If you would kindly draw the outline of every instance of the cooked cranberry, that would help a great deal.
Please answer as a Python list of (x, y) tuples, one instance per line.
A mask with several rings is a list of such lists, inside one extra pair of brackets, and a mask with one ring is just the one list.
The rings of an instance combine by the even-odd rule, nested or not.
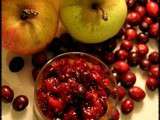
[(15, 57), (10, 61), (9, 66), (9, 68), (11, 72), (19, 72), (24, 66), (24, 61), (22, 57)]
[(120, 48), (125, 50), (128, 51), (132, 50), (133, 46), (133, 45), (132, 41), (124, 40), (121, 42)]
[(139, 33), (138, 36), (137, 42), (140, 43), (147, 43), (149, 40), (148, 34), (143, 33)]
[(28, 105), (29, 102), (27, 97), (23, 95), (21, 95), (17, 96), (14, 100), (12, 106), (13, 104), (13, 108), (17, 111), (20, 111), (25, 109)]
[(41, 52), (34, 54), (32, 57), (32, 64), (36, 67), (42, 67), (48, 60), (48, 58), (45, 52)]
[(153, 64), (158, 64), (160, 62), (159, 53), (157, 51), (153, 51), (153, 52), (149, 54), (149, 61)]
[(118, 110), (116, 108), (111, 114), (110, 120), (119, 120), (120, 116), (120, 114)]
[(137, 5), (135, 9), (136, 13), (137, 11), (141, 17), (144, 17), (145, 13), (146, 15), (146, 10), (144, 6), (140, 5)]
[(149, 25), (153, 24), (153, 21), (151, 17), (146, 16), (144, 19), (144, 23), (145, 22)]
[(143, 20), (139, 26), (140, 30), (144, 31), (148, 31), (149, 27), (149, 24), (146, 22), (144, 21)]
[(158, 80), (154, 77), (148, 77), (147, 82), (146, 80), (146, 85), (148, 89), (152, 91), (156, 90), (157, 87), (158, 89)]
[(132, 66), (135, 66), (139, 64), (140, 58), (137, 52), (130, 52), (128, 56), (128, 60), (127, 58), (128, 62), (128, 64)]
[(158, 78), (160, 75), (159, 66), (157, 65), (151, 65), (149, 69), (149, 72), (151, 76)]
[(129, 89), (129, 95), (132, 99), (136, 101), (140, 101), (144, 99), (145, 97), (145, 92), (139, 87), (135, 86)]
[(146, 6), (147, 13), (152, 17), (157, 17), (159, 12), (159, 8), (158, 3), (151, 1), (149, 1)]
[(123, 86), (129, 88), (127, 87), (131, 87), (135, 84), (136, 80), (136, 75), (132, 72), (131, 71), (127, 72), (127, 73), (122, 75), (121, 80), (121, 82)]
[(117, 60), (123, 60), (127, 59), (128, 55), (128, 52), (122, 49), (120, 49), (115, 52), (115, 56)]
[(133, 25), (137, 25), (141, 20), (141, 17), (139, 13), (137, 12), (131, 11), (133, 12), (129, 12), (127, 16), (127, 22)]
[(119, 73), (124, 73), (128, 72), (129, 68), (129, 66), (126, 62), (122, 61), (119, 61), (115, 62), (113, 67), (115, 68), (113, 69)]
[(127, 5), (129, 8), (133, 7), (136, 2), (136, 0), (125, 0), (127, 1)]
[(117, 97), (120, 102), (125, 96), (126, 94), (126, 92), (125, 88), (121, 86), (118, 86), (111, 91), (111, 96), (116, 99)]
[(32, 74), (33, 80), (37, 80), (36, 79), (39, 73), (40, 69), (36, 68), (33, 68), (32, 70)]
[(12, 102), (14, 96), (14, 92), (13, 91), (9, 86), (5, 85), (3, 85), (1, 89), (2, 100), (3, 102), (8, 103)]
[(126, 100), (122, 101), (121, 106), (121, 110), (124, 114), (128, 114), (133, 110), (134, 106), (134, 102), (130, 99), (126, 98), (128, 99), (124, 99)]
[(130, 28), (126, 30), (125, 35), (126, 40), (133, 40), (137, 38), (137, 32), (134, 28)]
[(147, 59), (142, 59), (140, 63), (140, 68), (143, 70), (147, 71), (149, 69), (150, 65), (150, 61)]
[(160, 30), (159, 29), (159, 23), (157, 22), (158, 23), (151, 24), (149, 30), (149, 34), (153, 37), (157, 37)]
[(136, 46), (138, 54), (143, 57), (144, 56), (148, 53), (149, 50), (147, 45), (140, 43), (141, 44), (137, 44), (137, 46)]
[(115, 59), (115, 56), (113, 52), (106, 52), (104, 56), (104, 61), (106, 64), (110, 64), (114, 63)]
[(71, 107), (73, 108), (69, 108), (69, 110), (65, 113), (64, 114), (64, 119), (62, 120), (79, 120), (78, 117), (78, 116), (76, 112), (75, 108)]

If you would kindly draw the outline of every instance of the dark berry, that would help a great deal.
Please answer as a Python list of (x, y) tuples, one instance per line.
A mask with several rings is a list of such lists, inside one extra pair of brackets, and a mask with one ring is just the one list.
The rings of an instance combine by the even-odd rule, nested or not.
[(145, 7), (141, 5), (137, 5), (135, 9), (136, 13), (137, 11), (141, 17), (142, 19), (146, 13), (146, 11)]
[(5, 85), (3, 85), (1, 89), (2, 100), (3, 102), (8, 103), (12, 102), (14, 96), (14, 92), (13, 91), (9, 86)]
[(148, 70), (150, 66), (150, 61), (147, 59), (142, 59), (140, 62), (140, 68), (143, 70), (148, 71)]
[(126, 100), (122, 101), (121, 105), (121, 109), (122, 113), (127, 114), (129, 114), (134, 108), (134, 102), (130, 99), (126, 98), (128, 99), (124, 99)]
[(10, 61), (9, 66), (9, 68), (11, 72), (19, 72), (24, 66), (24, 62), (23, 58), (19, 57), (15, 57)]
[(137, 52), (130, 52), (128, 56), (128, 60), (127, 58), (128, 62), (128, 64), (131, 66), (137, 66), (139, 64), (140, 58)]
[(115, 56), (113, 52), (106, 52), (104, 56), (104, 61), (106, 64), (110, 64), (114, 63), (115, 59)]
[(124, 40), (121, 42), (120, 48), (126, 50), (127, 51), (131, 51), (133, 47), (133, 45), (132, 41)]
[(128, 56), (128, 52), (122, 49), (120, 49), (115, 52), (115, 56), (116, 60), (126, 60)]
[(111, 117), (110, 120), (119, 120), (120, 116), (120, 114), (118, 110), (116, 109), (111, 113)]
[(149, 56), (149, 61), (153, 64), (158, 64), (160, 62), (159, 53), (156, 51), (154, 51), (150, 53)]
[(149, 90), (153, 91), (157, 89), (158, 87), (158, 80), (154, 77), (148, 77), (147, 82), (146, 80), (146, 85)]
[(149, 40), (149, 38), (148, 34), (144, 33), (139, 33), (138, 36), (137, 41), (136, 39), (137, 43), (147, 43)]

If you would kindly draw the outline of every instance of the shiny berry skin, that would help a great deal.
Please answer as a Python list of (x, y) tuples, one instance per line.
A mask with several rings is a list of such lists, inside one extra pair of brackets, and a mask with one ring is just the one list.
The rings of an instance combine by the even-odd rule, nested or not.
[(144, 6), (140, 5), (137, 5), (135, 9), (136, 13), (137, 11), (141, 17), (144, 17), (145, 13), (146, 15), (146, 10)]
[(153, 24), (153, 21), (151, 17), (146, 16), (143, 21), (147, 23), (149, 25)]
[(22, 57), (15, 57), (10, 61), (9, 66), (9, 68), (11, 72), (19, 72), (24, 66), (24, 61)]
[(139, 26), (140, 30), (144, 31), (148, 31), (149, 27), (150, 27), (148, 23), (144, 21), (143, 20)]
[(136, 46), (138, 54), (143, 57), (144, 56), (148, 53), (149, 50), (147, 45), (145, 44), (139, 43), (141, 44), (137, 44), (137, 46)]
[(3, 85), (1, 88), (1, 98), (3, 102), (7, 103), (11, 103), (14, 97), (14, 93), (12, 89), (8, 86), (7, 85)]
[(149, 1), (146, 6), (147, 14), (148, 12), (149, 16), (153, 17), (157, 17), (159, 13), (159, 8), (158, 3), (151, 1)]
[(134, 6), (136, 2), (136, 0), (126, 0), (127, 2), (127, 7), (130, 8)]
[(126, 50), (127, 51), (131, 51), (133, 47), (133, 45), (132, 41), (124, 40), (121, 42), (120, 48)]
[(125, 33), (125, 39), (128, 40), (133, 40), (137, 38), (137, 32), (134, 28), (130, 28), (126, 30)]
[(119, 120), (120, 116), (120, 114), (118, 110), (116, 108), (111, 114), (110, 120)]
[(158, 22), (156, 23), (151, 24), (149, 30), (149, 34), (153, 37), (157, 37), (159, 33), (160, 29), (159, 28), (159, 23)]
[(115, 54), (112, 52), (106, 52), (104, 56), (104, 61), (106, 64), (110, 64), (114, 63), (115, 59)]
[(158, 80), (154, 77), (149, 76), (146, 82), (146, 85), (149, 90), (153, 91), (157, 89), (158, 87)]
[(123, 86), (127, 88), (131, 87), (135, 84), (136, 80), (136, 75), (132, 72), (131, 71), (127, 72), (127, 73), (122, 75), (120, 79), (121, 79), (121, 82)]
[(134, 108), (134, 102), (130, 99), (129, 98), (125, 99), (123, 102), (122, 100), (121, 106), (121, 110), (123, 114), (129, 114)]
[(158, 64), (160, 61), (160, 57), (158, 52), (156, 51), (154, 51), (149, 54), (149, 58), (148, 58), (151, 63), (154, 64)]
[(149, 71), (148, 70), (150, 66), (151, 65), (149, 60), (147, 59), (142, 59), (140, 62), (140, 68), (145, 71)]
[(133, 12), (129, 12), (127, 16), (127, 22), (133, 25), (137, 25), (141, 20), (141, 17), (139, 13), (137, 12), (131, 11)]
[(116, 60), (123, 60), (127, 59), (128, 56), (128, 52), (122, 49), (120, 49), (115, 52), (115, 56)]
[(139, 33), (138, 36), (137, 41), (136, 39), (137, 43), (147, 43), (149, 41), (149, 37), (148, 34), (143, 33)]
[(25, 109), (28, 105), (29, 102), (27, 97), (23, 95), (18, 95), (20, 96), (17, 96), (14, 100), (12, 104), (14, 109), (17, 111), (21, 111)]
[(145, 97), (146, 96), (144, 90), (143, 90), (139, 87), (135, 86), (129, 89), (129, 95), (133, 100), (138, 101), (142, 101)]
[(158, 78), (160, 75), (159, 66), (157, 65), (151, 65), (149, 69), (149, 74), (154, 77)]
[(119, 73), (125, 73), (129, 71), (129, 66), (126, 62), (122, 61), (118, 60), (120, 61), (115, 62), (113, 66), (114, 70)]
[(126, 95), (126, 91), (124, 87), (122, 86), (118, 86), (111, 91), (111, 95), (115, 100), (117, 97), (120, 102)]
[(32, 57), (32, 62), (33, 66), (38, 67), (42, 67), (48, 60), (48, 58), (45, 52), (41, 52), (34, 54)]
[(128, 56), (128, 57), (127, 61), (128, 59), (128, 64), (131, 66), (137, 66), (138, 65), (140, 61), (140, 57), (139, 57), (138, 53), (133, 51), (134, 52), (130, 52)]

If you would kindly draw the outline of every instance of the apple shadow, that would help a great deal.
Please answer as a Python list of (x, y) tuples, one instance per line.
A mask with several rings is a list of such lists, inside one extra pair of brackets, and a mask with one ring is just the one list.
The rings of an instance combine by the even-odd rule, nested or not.
[(13, 119), (14, 120), (22, 120), (22, 118), (25, 118), (27, 110), (28, 109), (26, 109), (22, 111), (18, 111), (18, 112), (13, 109), (12, 108), (11, 115)]
[(10, 113), (11, 109), (11, 105), (9, 104), (3, 103), (2, 101), (1, 105), (2, 103), (2, 115), (6, 115)]

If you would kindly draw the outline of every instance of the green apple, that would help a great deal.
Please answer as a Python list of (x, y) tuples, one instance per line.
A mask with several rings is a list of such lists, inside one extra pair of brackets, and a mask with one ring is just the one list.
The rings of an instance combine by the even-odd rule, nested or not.
[(102, 42), (112, 37), (118, 33), (125, 20), (127, 13), (127, 8), (126, 1), (124, 0), (62, 0), (61, 6), (60, 9), (60, 15), (62, 22), (66, 28), (69, 33), (76, 39), (82, 42), (87, 43), (97, 43)]

